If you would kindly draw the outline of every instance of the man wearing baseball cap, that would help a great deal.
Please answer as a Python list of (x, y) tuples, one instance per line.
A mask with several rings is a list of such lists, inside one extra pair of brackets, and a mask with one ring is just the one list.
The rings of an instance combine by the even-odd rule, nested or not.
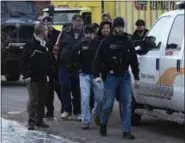
[(138, 19), (135, 24), (137, 28), (133, 34), (133, 41), (135, 46), (139, 46), (139, 43), (138, 42), (142, 40), (144, 38), (148, 31), (148, 29), (146, 29), (145, 25), (146, 25), (144, 20), (140, 19)]

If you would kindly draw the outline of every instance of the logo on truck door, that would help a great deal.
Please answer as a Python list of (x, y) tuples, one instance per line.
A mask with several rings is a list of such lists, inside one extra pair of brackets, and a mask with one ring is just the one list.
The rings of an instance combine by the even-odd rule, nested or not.
[[(141, 83), (139, 89), (138, 88), (137, 93), (138, 95), (151, 96), (161, 98), (168, 99), (170, 100), (173, 95), (173, 93), (174, 87), (173, 87), (175, 79), (180, 75), (184, 75), (184, 68), (181, 68), (180, 72), (177, 72), (177, 69), (173, 67), (167, 69), (160, 77), (156, 84)], [(146, 74), (141, 74), (141, 78), (146, 78), (151, 80), (155, 80), (156, 79), (152, 77), (154, 76), (144, 75)]]

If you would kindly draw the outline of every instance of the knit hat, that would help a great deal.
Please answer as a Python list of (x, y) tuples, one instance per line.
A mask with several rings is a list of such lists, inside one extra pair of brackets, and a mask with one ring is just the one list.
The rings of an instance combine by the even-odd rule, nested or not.
[(124, 19), (121, 17), (116, 17), (113, 21), (113, 28), (114, 28), (119, 26), (124, 27), (125, 25)]

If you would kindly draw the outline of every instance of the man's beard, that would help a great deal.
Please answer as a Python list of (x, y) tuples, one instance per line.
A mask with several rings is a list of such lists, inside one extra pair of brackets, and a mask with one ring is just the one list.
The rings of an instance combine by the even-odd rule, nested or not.
[(75, 34), (76, 33), (80, 33), (82, 29), (82, 26), (76, 26), (74, 29)]
[(124, 31), (114, 31), (114, 32), (116, 36), (120, 36), (124, 35)]
[(145, 30), (143, 29), (139, 30), (138, 29), (138, 33), (140, 33), (140, 34)]

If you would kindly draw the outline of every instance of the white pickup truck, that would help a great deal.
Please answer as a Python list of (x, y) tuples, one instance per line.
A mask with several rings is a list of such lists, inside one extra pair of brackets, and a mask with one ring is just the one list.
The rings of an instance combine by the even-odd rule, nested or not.
[(134, 124), (138, 124), (141, 119), (141, 115), (136, 114), (134, 111), (139, 108), (145, 108), (150, 109), (151, 112), (154, 109), (160, 109), (164, 110), (168, 114), (173, 114), (174, 112), (178, 112), (185, 113), (185, 109), (184, 104), (185, 104), (184, 93), (184, 36), (184, 2), (179, 4), (179, 9), (165, 13), (158, 18), (142, 42), (142, 45), (138, 48), (146, 48), (148, 49), (146, 53), (142, 55), (138, 55), (139, 64), (140, 72), (140, 85), (137, 89), (133, 87), (133, 98), (134, 96), (133, 105), (133, 115), (132, 119)]

